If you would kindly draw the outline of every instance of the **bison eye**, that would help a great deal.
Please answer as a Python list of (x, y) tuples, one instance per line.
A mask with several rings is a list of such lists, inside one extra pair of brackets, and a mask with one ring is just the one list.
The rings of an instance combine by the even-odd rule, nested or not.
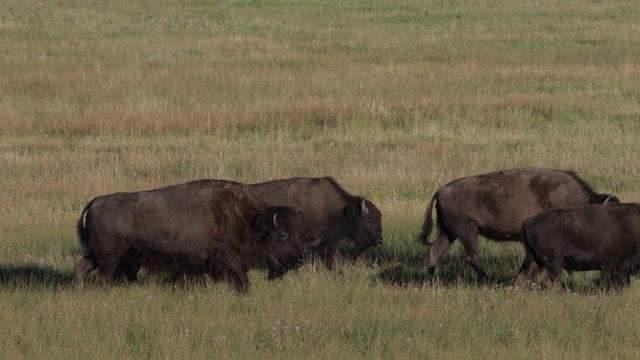
[(280, 232), (280, 237), (283, 241), (284, 240), (288, 239), (289, 236), (287, 232), (281, 229)]

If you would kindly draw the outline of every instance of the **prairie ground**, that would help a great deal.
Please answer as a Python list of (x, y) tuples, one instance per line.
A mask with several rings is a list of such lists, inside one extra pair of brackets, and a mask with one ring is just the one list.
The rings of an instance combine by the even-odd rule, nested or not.
[[(565, 291), (550, 291), (541, 286), (516, 291), (511, 284), (523, 258), (522, 245), (480, 239), (481, 259), (489, 275), (486, 283), (478, 284), (457, 242), (443, 258), (433, 278), (425, 270), (427, 248), (415, 241), (428, 201), (437, 188), (458, 177), (511, 168), (533, 166), (574, 170), (598, 192), (614, 193), (625, 202), (640, 201), (640, 69), (639, 4), (635, 1), (488, 1), (293, 1), (5, 1), (0, 4), (0, 317), (0, 345), (6, 358), (289, 358), (639, 358), (640, 290), (636, 280), (624, 292), (608, 292), (597, 287), (598, 272), (578, 273), (564, 279)], [(239, 296), (227, 284), (208, 281), (203, 285), (179, 289), (165, 277), (143, 273), (139, 283), (118, 285), (107, 293), (92, 281), (82, 291), (71, 286), (74, 263), (81, 251), (74, 228), (85, 202), (98, 195), (119, 191), (136, 191), (202, 178), (226, 179), (249, 183), (291, 176), (333, 176), (348, 192), (368, 197), (382, 210), (385, 244), (354, 260), (349, 242), (340, 247), (345, 273), (338, 275), (312, 263), (271, 283), (263, 272), (251, 272), (252, 294)]]

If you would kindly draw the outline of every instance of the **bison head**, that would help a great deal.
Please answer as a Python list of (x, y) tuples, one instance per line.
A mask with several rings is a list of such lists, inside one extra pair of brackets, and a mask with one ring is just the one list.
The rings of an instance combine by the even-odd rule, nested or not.
[(380, 245), (383, 241), (382, 235), (381, 214), (380, 210), (372, 203), (364, 198), (360, 198), (358, 201), (349, 205), (343, 210), (353, 232), (352, 237), (360, 250)]
[(269, 279), (274, 279), (284, 275), (287, 271), (298, 268), (303, 265), (304, 253), (304, 248), (299, 236), (300, 216), (302, 212), (289, 207), (284, 207), (280, 206), (270, 208), (259, 216), (256, 220), (257, 229), (261, 235), (259, 241), (261, 262), (266, 261), (269, 273), (268, 274)]

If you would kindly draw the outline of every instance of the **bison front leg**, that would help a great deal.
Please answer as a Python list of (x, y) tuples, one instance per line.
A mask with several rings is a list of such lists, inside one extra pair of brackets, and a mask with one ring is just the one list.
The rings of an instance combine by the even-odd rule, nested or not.
[(225, 264), (223, 272), (224, 273), (223, 278), (233, 286), (235, 290), (242, 294), (248, 294), (250, 289), (250, 283), (246, 272), (236, 267)]
[(248, 294), (250, 289), (250, 283), (246, 273), (242, 271), (233, 271), (232, 278), (232, 282), (234, 286), (235, 290), (242, 294)]
[(338, 252), (337, 249), (333, 248), (328, 248), (323, 251), (322, 256), (324, 262), (326, 266), (329, 270), (333, 270), (336, 274), (340, 274), (341, 272), (340, 264), (338, 256)]
[(239, 293), (246, 294), (249, 292), (250, 284), (246, 271), (242, 265), (242, 263), (239, 259), (230, 257), (219, 252), (216, 256), (216, 261), (213, 266), (212, 277), (217, 280), (222, 277), (232, 285)]
[(520, 287), (524, 286), (529, 282), (533, 280), (537, 274), (539, 267), (538, 263), (533, 259), (533, 255), (529, 249), (525, 245), (525, 258), (523, 263), (515, 279), (515, 286)]
[(554, 251), (544, 266), (547, 270), (547, 287), (556, 288), (560, 288), (560, 281), (562, 274), (564, 271), (564, 256), (557, 251)]

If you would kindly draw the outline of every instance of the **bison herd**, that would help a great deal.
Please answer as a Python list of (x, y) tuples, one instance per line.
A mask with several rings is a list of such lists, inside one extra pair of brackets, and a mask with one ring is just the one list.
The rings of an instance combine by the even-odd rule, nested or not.
[(336, 245), (343, 238), (351, 239), (360, 251), (382, 243), (381, 213), (375, 205), (364, 198), (350, 195), (331, 178), (296, 178), (249, 185), (225, 180), (202, 180), (134, 193), (117, 193), (96, 197), (85, 206), (77, 225), (78, 232), (85, 254), (76, 264), (75, 281), (81, 287), (88, 273), (97, 268), (97, 279), (106, 289), (115, 278), (124, 276), (134, 281), (141, 266), (152, 272), (169, 272), (179, 277), (209, 274), (213, 279), (231, 282), (239, 292), (247, 292), (249, 288), (247, 273), (250, 268), (267, 269), (270, 279), (278, 278), (288, 271), (301, 266), (307, 254), (321, 258), (331, 270), (339, 268)]
[[(317, 178), (294, 178), (251, 184), (220, 180), (200, 180), (141, 192), (112, 194), (96, 197), (84, 207), (76, 228), (85, 254), (76, 264), (74, 281), (80, 287), (89, 273), (97, 268), (97, 281), (107, 289), (114, 280), (123, 277), (134, 282), (141, 267), (150, 272), (168, 272), (179, 278), (208, 275), (214, 280), (230, 282), (237, 291), (246, 293), (249, 289), (248, 269), (267, 269), (269, 279), (275, 279), (302, 265), (305, 259), (320, 259), (329, 269), (340, 270), (336, 244), (343, 239), (350, 239), (359, 252), (383, 243), (380, 210), (366, 198), (349, 194), (331, 177)], [(549, 285), (555, 285), (563, 271), (603, 270), (608, 284), (618, 287), (628, 284), (640, 261), (640, 204), (623, 204), (614, 196), (597, 193), (573, 172), (538, 168), (522, 168), (456, 179), (437, 190), (428, 205), (419, 239), (430, 247), (427, 263), (428, 274), (433, 274), (440, 257), (458, 237), (464, 247), (465, 259), (476, 271), (480, 280), (487, 276), (478, 257), (477, 235), (500, 241), (520, 241), (524, 243), (525, 258), (514, 283), (521, 285), (531, 281), (540, 269), (547, 269)], [(433, 244), (428, 241), (433, 226), (432, 212), (435, 206), (439, 232)]]

